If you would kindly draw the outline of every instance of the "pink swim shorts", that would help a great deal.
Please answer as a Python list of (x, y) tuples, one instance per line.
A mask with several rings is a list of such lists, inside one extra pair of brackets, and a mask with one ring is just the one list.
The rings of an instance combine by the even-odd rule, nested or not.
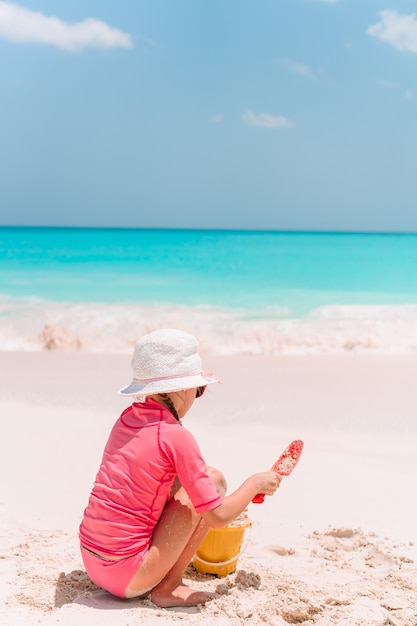
[(88, 575), (96, 585), (119, 597), (124, 598), (126, 588), (136, 572), (142, 564), (148, 548), (145, 549), (140, 552), (117, 561), (104, 559), (90, 551), (81, 545), (81, 552), (84, 565)]

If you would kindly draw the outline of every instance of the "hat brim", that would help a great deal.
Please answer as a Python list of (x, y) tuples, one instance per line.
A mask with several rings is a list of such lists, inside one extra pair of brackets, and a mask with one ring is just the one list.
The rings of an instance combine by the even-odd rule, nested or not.
[(147, 396), (160, 393), (166, 393), (208, 385), (214, 383), (220, 383), (220, 380), (210, 374), (201, 373), (197, 375), (179, 377), (172, 380), (168, 379), (156, 381), (137, 381), (133, 380), (129, 385), (123, 388), (118, 391), (119, 395), (128, 396), (134, 396), (138, 395)]

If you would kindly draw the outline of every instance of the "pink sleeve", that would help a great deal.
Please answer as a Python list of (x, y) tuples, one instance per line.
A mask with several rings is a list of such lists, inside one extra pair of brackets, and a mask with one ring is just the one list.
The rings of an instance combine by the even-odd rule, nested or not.
[(175, 468), (179, 480), (189, 496), (197, 514), (214, 509), (221, 505), (222, 499), (218, 493), (214, 484), (207, 473), (207, 468), (202, 456), (198, 445), (194, 437), (189, 431), (184, 428), (175, 427), (171, 429), (170, 436), (165, 439), (163, 447), (166, 453)]

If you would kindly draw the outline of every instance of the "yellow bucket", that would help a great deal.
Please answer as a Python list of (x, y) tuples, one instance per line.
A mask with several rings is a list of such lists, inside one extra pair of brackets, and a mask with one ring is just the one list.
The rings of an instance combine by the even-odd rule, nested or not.
[(198, 549), (193, 559), (193, 564), (196, 570), (203, 574), (213, 574), (219, 577), (223, 577), (235, 571), (241, 550), (245, 529), (252, 525), (250, 522), (242, 524), (226, 526), (220, 529), (210, 529), (207, 535)]

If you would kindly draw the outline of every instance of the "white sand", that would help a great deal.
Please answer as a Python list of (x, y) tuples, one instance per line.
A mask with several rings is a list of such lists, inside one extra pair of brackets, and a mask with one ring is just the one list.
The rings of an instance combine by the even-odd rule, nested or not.
[(237, 572), (223, 579), (198, 574), (190, 567), (186, 576), (194, 587), (220, 592), (217, 599), (202, 609), (160, 610), (145, 600), (121, 601), (94, 587), (83, 571), (77, 540), (78, 526), (111, 425), (127, 403), (113, 393), (130, 379), (129, 357), (57, 353), (0, 354), (2, 378), (0, 393), (1, 419), (0, 425), (2, 489), (0, 499), (0, 623), (5, 626), (23, 624), (88, 626), (92, 625), (169, 624), (179, 621), (191, 625), (283, 625), (297, 623), (346, 626), (417, 625), (417, 548), (415, 503), (417, 423), (417, 396), (415, 389), (417, 357), (395, 357), (339, 356), (263, 358), (209, 357), (204, 364), (222, 377), (223, 385), (209, 389), (183, 422), (196, 435), (208, 463), (224, 470), (231, 490), (250, 473), (268, 468), (291, 439), (302, 438), (306, 445), (298, 467), (282, 484), (277, 494), (260, 505), (250, 505), (248, 513), (254, 525), (246, 534), (245, 549), (238, 562)]

